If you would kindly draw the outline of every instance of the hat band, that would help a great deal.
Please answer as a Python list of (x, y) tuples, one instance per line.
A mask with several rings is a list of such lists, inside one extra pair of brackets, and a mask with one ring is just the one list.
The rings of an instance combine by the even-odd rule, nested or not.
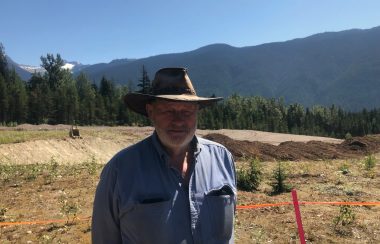
[(196, 95), (195, 91), (191, 89), (187, 88), (175, 87), (166, 87), (168, 88), (154, 89), (153, 90), (153, 95), (174, 95), (187, 94)]

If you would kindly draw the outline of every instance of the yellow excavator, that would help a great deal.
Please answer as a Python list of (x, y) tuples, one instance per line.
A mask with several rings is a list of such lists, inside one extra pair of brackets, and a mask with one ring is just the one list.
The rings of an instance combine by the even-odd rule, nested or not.
[(75, 139), (78, 138), (83, 138), (80, 135), (79, 129), (78, 129), (77, 125), (72, 125), (70, 129), (69, 135), (70, 137)]

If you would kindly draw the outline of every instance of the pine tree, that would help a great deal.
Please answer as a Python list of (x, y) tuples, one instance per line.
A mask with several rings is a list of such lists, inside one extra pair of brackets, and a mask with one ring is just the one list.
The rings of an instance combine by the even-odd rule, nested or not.
[(1, 42), (0, 43), (0, 74), (4, 79), (5, 80), (7, 76), (8, 71), (7, 66), (7, 62), (4, 50), (4, 48)]
[(2, 74), (0, 74), (0, 124), (4, 124), (7, 122), (8, 106), (8, 94), (7, 85), (4, 78)]
[(39, 74), (33, 74), (29, 82), (27, 87), (28, 97), (28, 121), (35, 124), (46, 123), (50, 121), (51, 108), (53, 103), (52, 96), (52, 92), (46, 79)]
[(95, 121), (95, 102), (96, 92), (94, 88), (91, 84), (89, 80), (84, 73), (80, 73), (76, 79), (76, 83), (77, 87), (79, 103), (78, 120), (79, 123), (84, 124), (90, 125), (94, 123)]
[(41, 66), (46, 70), (45, 77), (47, 80), (51, 90), (53, 91), (59, 86), (61, 81), (62, 81), (64, 74), (64, 70), (61, 68), (64, 64), (64, 62), (60, 55), (61, 54), (57, 54), (55, 58), (53, 54), (47, 54), (46, 57), (42, 56), (40, 58), (42, 63)]
[(138, 90), (139, 93), (148, 94), (151, 92), (151, 82), (150, 80), (147, 72), (144, 65), (143, 64), (142, 71), (142, 75), (137, 86), (140, 87), (140, 90)]
[(9, 109), (8, 113), (9, 119), (11, 122), (15, 122), (20, 123), (25, 122), (27, 117), (27, 98), (26, 87), (25, 82), (21, 80), (21, 79), (17, 74), (14, 68), (9, 74), (8, 89), (8, 93), (13, 95), (11, 95), (8, 100), (9, 102)]

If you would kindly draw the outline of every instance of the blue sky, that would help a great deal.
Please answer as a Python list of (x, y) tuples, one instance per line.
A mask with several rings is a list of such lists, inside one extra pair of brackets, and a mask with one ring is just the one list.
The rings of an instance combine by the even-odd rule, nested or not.
[(0, 41), (3, 45), (6, 53), (16, 62), (21, 64), (40, 65), (40, 57), (48, 53), (59, 54), (68, 61), (78, 61), (84, 64), (92, 64), (109, 61), (119, 58), (141, 58), (160, 54), (190, 51), (209, 44), (224, 43), (237, 47), (257, 45), (270, 42), (285, 41), (327, 31), (338, 31), (355, 28), (366, 29), (380, 25), (380, 1), (376, 0), (193, 0), (102, 0), (0, 0)]

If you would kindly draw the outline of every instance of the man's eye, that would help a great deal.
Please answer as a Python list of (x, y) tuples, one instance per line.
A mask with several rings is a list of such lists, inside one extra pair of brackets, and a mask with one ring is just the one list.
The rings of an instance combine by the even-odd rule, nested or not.
[(190, 111), (186, 111), (182, 113), (185, 114), (183, 115), (187, 117), (192, 115), (194, 113)]

